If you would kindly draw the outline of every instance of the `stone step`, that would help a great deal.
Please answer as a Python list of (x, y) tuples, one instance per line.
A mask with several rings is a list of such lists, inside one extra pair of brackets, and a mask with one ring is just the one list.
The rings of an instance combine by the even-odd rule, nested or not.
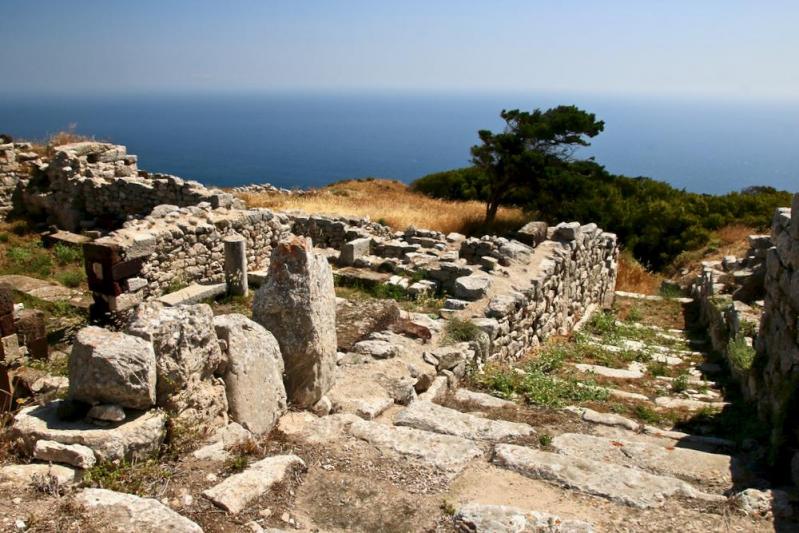
[(695, 411), (708, 408), (713, 409), (720, 410), (729, 405), (729, 402), (709, 402), (692, 399), (668, 397), (658, 397), (654, 399), (656, 406), (668, 409), (685, 409), (689, 411)]
[(375, 422), (361, 420), (352, 422), (348, 431), (352, 436), (365, 441), (390, 454), (412, 459), (455, 475), (461, 471), (474, 459), (483, 457), (483, 450), (473, 441), (459, 437), (434, 433), (406, 427), (389, 426)]
[(464, 403), (469, 403), (484, 408), (497, 408), (516, 407), (515, 403), (511, 401), (502, 399), (491, 395), (462, 388), (458, 388), (453, 396), (456, 401)]
[(676, 496), (715, 502), (726, 501), (723, 496), (708, 494), (701, 492), (687, 482), (671, 477), (651, 474), (640, 470), (610, 463), (563, 455), (510, 444), (498, 444), (495, 448), (494, 463), (498, 465), (515, 471), (530, 478), (549, 481), (563, 487), (605, 498), (615, 502), (642, 509), (662, 506), (667, 498)]
[(563, 433), (553, 439), (551, 445), (558, 453), (574, 457), (638, 468), (657, 474), (680, 478), (690, 482), (711, 485), (725, 490), (732, 487), (732, 468), (739, 470), (738, 465), (733, 465), (733, 459), (727, 455), (707, 453), (691, 449), (674, 447), (672, 443), (662, 445), (618, 438), (612, 438), (574, 433)]
[(229, 477), (218, 484), (204, 491), (203, 495), (219, 507), (231, 513), (236, 514), (245, 509), (251, 502), (265, 494), (271, 487), (280, 482), (295, 468), (305, 469), (305, 464), (297, 455), (280, 455), (265, 458), (252, 464), (244, 471)]
[(600, 365), (578, 363), (573, 365), (578, 371), (586, 373), (592, 373), (600, 376), (619, 379), (640, 379), (644, 377), (646, 367), (640, 364), (633, 362), (626, 369), (618, 368), (612, 368)]
[(425, 401), (416, 401), (396, 415), (394, 422), (396, 426), (404, 426), (431, 432), (453, 435), (472, 440), (498, 441), (532, 435), (536, 432), (532, 427), (526, 424), (497, 420), (493, 420), (462, 412)]
[(165, 305), (174, 306), (199, 303), (209, 299), (223, 295), (227, 292), (227, 287), (225, 283), (219, 283), (208, 285), (194, 284), (174, 292), (161, 296), (158, 300)]
[(668, 298), (656, 295), (648, 295), (642, 294), (623, 291), (615, 291), (615, 295), (618, 297), (624, 298), (644, 300), (653, 301), (665, 301), (663, 300), (674, 301), (683, 304), (691, 303), (695, 300), (691, 298), (680, 297)]
[(631, 431), (637, 431), (642, 427), (638, 422), (614, 413), (603, 413), (588, 408), (572, 406), (570, 406), (563, 409), (576, 414), (584, 421), (593, 424), (614, 427), (618, 427), (627, 429)]
[(590, 533), (594, 530), (592, 525), (584, 521), (564, 519), (549, 513), (527, 510), (516, 507), (500, 505), (490, 505), (474, 503), (468, 503), (460, 508), (454, 516), (454, 520), (457, 530), (476, 533), (508, 533), (531, 532), (564, 533)]

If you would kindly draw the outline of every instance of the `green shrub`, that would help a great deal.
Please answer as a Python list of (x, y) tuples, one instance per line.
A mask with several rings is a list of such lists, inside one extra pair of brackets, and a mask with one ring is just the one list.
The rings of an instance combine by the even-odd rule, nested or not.
[(445, 339), (451, 343), (464, 342), (469, 342), (478, 339), (482, 332), (480, 328), (470, 320), (454, 317), (447, 321), (444, 329)]
[(51, 256), (40, 244), (25, 244), (23, 245), (9, 247), (6, 251), (7, 270), (9, 274), (15, 274), (30, 275), (45, 278), (49, 277), (52, 273), (53, 265)]
[(85, 271), (81, 270), (69, 270), (60, 273), (56, 275), (56, 279), (63, 285), (67, 287), (74, 288), (78, 287), (86, 280), (86, 276)]
[(673, 392), (680, 393), (685, 391), (689, 388), (688, 375), (686, 374), (681, 374), (672, 381), (671, 388)]
[(83, 264), (83, 253), (81, 247), (57, 243), (52, 250), (57, 263), (62, 266), (76, 264)]
[(728, 358), (732, 366), (737, 370), (745, 372), (751, 369), (756, 353), (753, 347), (749, 345), (745, 336), (740, 334), (730, 341), (727, 348)]

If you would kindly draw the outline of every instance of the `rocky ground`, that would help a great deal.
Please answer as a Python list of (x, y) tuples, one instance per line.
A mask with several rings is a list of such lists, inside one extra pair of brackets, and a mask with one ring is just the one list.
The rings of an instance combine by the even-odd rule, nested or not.
[[(447, 332), (428, 316), (434, 338), (418, 340), (389, 331), (373, 333), (359, 349), (357, 341), (339, 362), (337, 383), (329, 396), (335, 414), (320, 417), (308, 411), (288, 411), (269, 435), (259, 439), (229, 433), (210, 440), (192, 428), (171, 426), (167, 442), (158, 457), (134, 463), (100, 464), (78, 476), (71, 468), (44, 464), (5, 466), (0, 471), (0, 529), (11, 531), (195, 531), (522, 531), (783, 531), (792, 530), (790, 494), (769, 489), (761, 474), (758, 435), (733, 395), (726, 397), (723, 371), (705, 351), (703, 338), (685, 327), (685, 305), (677, 301), (618, 298), (614, 314), (599, 314), (571, 338), (554, 341), (514, 365), (490, 365), (457, 381), (437, 375), (428, 355)], [(427, 375), (433, 384), (419, 396), (407, 384)], [(4, 464), (21, 461), (10, 442), (4, 445)], [(386, 305), (368, 301), (374, 316)], [(358, 315), (340, 302), (341, 313)], [(403, 315), (421, 322), (423, 316)]]

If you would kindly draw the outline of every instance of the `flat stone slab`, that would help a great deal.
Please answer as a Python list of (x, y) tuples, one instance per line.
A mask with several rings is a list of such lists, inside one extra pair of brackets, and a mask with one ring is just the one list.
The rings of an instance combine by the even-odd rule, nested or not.
[(592, 525), (582, 521), (564, 519), (548, 513), (526, 510), (511, 506), (470, 503), (460, 508), (454, 517), (457, 530), (478, 533), (513, 533), (536, 532), (559, 533), (592, 533), (594, 530)]
[(472, 391), (467, 389), (460, 388), (455, 391), (454, 398), (457, 402), (470, 403), (485, 408), (496, 408), (513, 407), (517, 404), (511, 401), (498, 398), (489, 394)]
[(352, 423), (349, 427), (350, 434), (375, 446), (384, 451), (404, 457), (413, 459), (451, 473), (456, 474), (463, 470), (472, 459), (483, 457), (483, 452), (479, 446), (472, 441), (455, 436), (438, 434), (406, 427), (396, 427), (373, 422), (359, 420)]
[(121, 532), (154, 533), (166, 531), (174, 533), (203, 533), (202, 528), (194, 522), (172, 510), (155, 499), (138, 497), (134, 495), (103, 489), (88, 488), (76, 495), (75, 500), (90, 511), (100, 511), (102, 515), (102, 523), (106, 526)]
[(621, 427), (632, 431), (636, 431), (640, 428), (640, 424), (630, 419), (615, 413), (603, 413), (591, 409), (579, 407), (568, 407), (565, 409), (577, 414), (583, 420), (590, 423), (614, 427)]
[(581, 372), (590, 373), (605, 377), (621, 379), (640, 379), (644, 377), (644, 372), (636, 366), (631, 366), (626, 369), (612, 368), (599, 365), (577, 363), (573, 366)]
[(37, 441), (42, 440), (54, 441), (63, 444), (78, 444), (91, 448), (99, 461), (144, 458), (157, 451), (165, 436), (166, 414), (158, 410), (151, 410), (129, 418), (122, 423), (103, 428), (82, 421), (74, 422), (67, 422), (60, 419), (57, 414), (59, 400), (43, 406), (33, 406), (22, 409), (16, 416), (10, 431), (13, 438), (20, 438), (26, 451), (32, 454)]
[(394, 423), (399, 426), (403, 426), (461, 437), (472, 440), (500, 441), (505, 439), (532, 435), (536, 432), (532, 427), (526, 424), (484, 418), (466, 413), (425, 401), (416, 401), (396, 415)]
[(202, 492), (209, 499), (217, 506), (231, 513), (236, 514), (245, 509), (249, 503), (265, 494), (275, 484), (281, 482), (294, 467), (305, 468), (305, 464), (297, 455), (281, 455), (266, 458), (252, 464), (243, 472), (232, 475), (213, 487)]
[(92, 301), (91, 295), (43, 280), (22, 275), (5, 275), (0, 277), (0, 286), (4, 286), (24, 293), (44, 301), (53, 302), (61, 302), (65, 301), (74, 307), (83, 308), (88, 308)]
[(723, 496), (704, 494), (686, 482), (675, 478), (651, 474), (640, 470), (603, 462), (537, 450), (509, 444), (500, 444), (495, 447), (494, 463), (498, 465), (515, 471), (530, 478), (549, 481), (566, 488), (608, 499), (612, 501), (638, 508), (648, 508), (661, 506), (668, 497), (677, 496), (716, 501), (727, 501)]
[(716, 409), (720, 410), (729, 404), (726, 402), (707, 402), (698, 400), (682, 398), (667, 397), (657, 397), (654, 401), (657, 406), (670, 409), (685, 409), (691, 411), (695, 411), (707, 408)]
[(78, 247), (85, 243), (93, 241), (90, 237), (63, 230), (59, 230), (51, 234), (44, 236), (43, 240), (47, 246), (51, 246), (61, 243), (59, 244), (74, 246)]
[(0, 485), (13, 485), (22, 487), (26, 487), (33, 481), (34, 477), (46, 478), (48, 476), (54, 476), (60, 484), (66, 485), (78, 482), (81, 478), (79, 471), (73, 468), (61, 465), (53, 465), (37, 463), (33, 464), (11, 465), (0, 467)]
[(693, 482), (718, 485), (726, 489), (732, 486), (733, 459), (727, 455), (708, 453), (687, 448), (678, 448), (673, 445), (659, 445), (637, 441), (573, 433), (565, 433), (555, 437), (552, 441), (552, 445), (560, 454), (639, 468), (658, 474), (681, 478)]
[(174, 306), (188, 304), (197, 304), (211, 298), (215, 298), (226, 293), (227, 287), (225, 283), (207, 285), (193, 284), (177, 291), (159, 297), (158, 301), (169, 306)]

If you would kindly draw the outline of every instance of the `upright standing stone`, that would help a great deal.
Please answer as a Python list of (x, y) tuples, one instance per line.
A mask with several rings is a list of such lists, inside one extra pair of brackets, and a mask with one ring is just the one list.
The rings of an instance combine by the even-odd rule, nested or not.
[(295, 236), (282, 241), (273, 249), (266, 283), (256, 293), (253, 304), (253, 319), (272, 333), (278, 341), (285, 364), (285, 381), (288, 400), (298, 407), (312, 407), (331, 387), (335, 378), (336, 354), (336, 339), (335, 320), (336, 306), (332, 270), (324, 256), (314, 252), (310, 239)]
[(236, 234), (232, 234), (224, 238), (224, 247), (225, 259), (224, 268), (228, 294), (236, 296), (246, 296), (248, 293), (248, 281), (246, 247), (246, 241), (243, 236)]
[(287, 411), (286, 395), (283, 379), (284, 364), (277, 341), (274, 336), (260, 325), (239, 314), (229, 314), (214, 317), (214, 324), (217, 335), (226, 347), (228, 362), (224, 378), (230, 413), (233, 419), (250, 431), (256, 434), (268, 433), (273, 428), (279, 417)]

